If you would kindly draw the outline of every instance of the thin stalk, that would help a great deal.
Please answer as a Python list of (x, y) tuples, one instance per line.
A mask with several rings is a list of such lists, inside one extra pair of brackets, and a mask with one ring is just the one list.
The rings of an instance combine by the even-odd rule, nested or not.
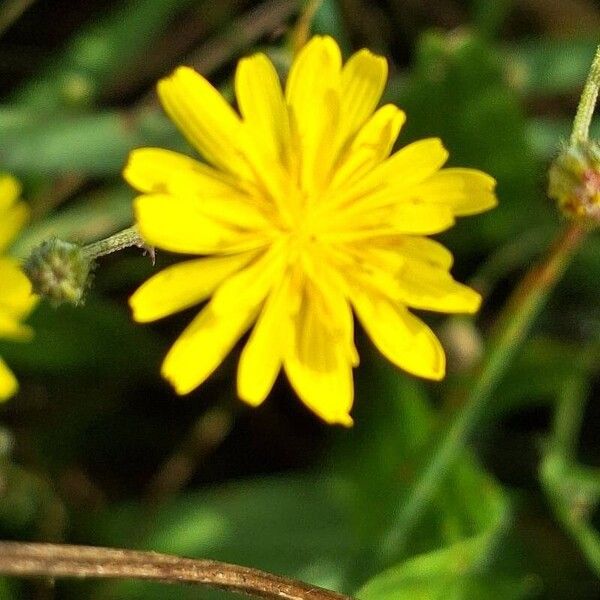
[(301, 582), (254, 569), (210, 560), (198, 560), (155, 553), (84, 546), (35, 543), (0, 542), (0, 575), (26, 577), (138, 579), (158, 581), (169, 584), (189, 583), (265, 599), (282, 600), (352, 600), (347, 596)]
[(565, 382), (559, 396), (554, 418), (554, 433), (553, 450), (569, 461), (575, 459), (577, 441), (580, 432), (587, 396), (588, 386), (587, 379), (580, 377), (575, 377)]
[(578, 142), (587, 140), (589, 136), (589, 130), (597, 99), (600, 87), (600, 47), (599, 45), (592, 63), (584, 89), (581, 95), (570, 138), (570, 144), (574, 145)]
[(133, 246), (144, 247), (144, 242), (140, 236), (136, 226), (132, 226), (107, 238), (89, 244), (83, 247), (83, 250), (86, 255), (93, 259)]
[(570, 224), (550, 249), (548, 255), (541, 263), (530, 270), (516, 288), (500, 316), (478, 376), (463, 409), (459, 413), (416, 483), (411, 489), (407, 500), (401, 507), (391, 528), (381, 544), (379, 554), (384, 561), (391, 560), (403, 551), (414, 528), (436, 492), (441, 482), (462, 452), (476, 426), (481, 420), (494, 389), (545, 303), (551, 291), (564, 272), (573, 254), (585, 236), (585, 230), (575, 224)]

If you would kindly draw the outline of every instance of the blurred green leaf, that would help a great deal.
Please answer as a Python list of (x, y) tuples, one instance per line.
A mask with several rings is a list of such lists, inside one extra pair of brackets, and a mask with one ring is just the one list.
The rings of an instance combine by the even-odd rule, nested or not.
[[(147, 516), (136, 505), (114, 509), (88, 524), (94, 543), (120, 544), (191, 557), (208, 558), (241, 564), (304, 580), (314, 584), (340, 590), (357, 554), (357, 541), (345, 518), (342, 498), (348, 492), (340, 482), (328, 477), (301, 477), (284, 477), (243, 481), (223, 486), (208, 492), (191, 494), (172, 500)], [(129, 582), (109, 585), (99, 598), (164, 598), (164, 588)], [(169, 598), (197, 598), (199, 593), (192, 588), (169, 588)]]
[(416, 557), (375, 577), (356, 593), (357, 600), (412, 600), (419, 598), (430, 600), (473, 600), (490, 599), (515, 600), (529, 596), (534, 588), (531, 580), (485, 573), (485, 556), (488, 551), (488, 540), (483, 536), (464, 541), (438, 551)]
[[(184, 149), (185, 145), (175, 128), (158, 109), (141, 109), (133, 113), (119, 112), (106, 112), (81, 115), (60, 115), (49, 121), (41, 114), (31, 109), (16, 114), (15, 109), (7, 106), (0, 108), (0, 132), (3, 142), (0, 152), (0, 162), (5, 169), (19, 175), (35, 174), (54, 175), (74, 172), (90, 176), (119, 174), (124, 165), (129, 151), (139, 146), (155, 146)], [(6, 111), (14, 116), (5, 127), (1, 127), (2, 113)]]
[(322, 0), (318, 9), (315, 14), (312, 24), (311, 33), (316, 35), (321, 34), (330, 35), (336, 39), (344, 54), (348, 55), (351, 51), (351, 46), (346, 29), (338, 0)]
[(592, 522), (592, 515), (600, 503), (600, 469), (578, 466), (558, 452), (548, 452), (541, 465), (540, 474), (546, 493), (551, 502), (557, 517), (579, 546), (587, 561), (598, 577), (600, 577), (600, 534)]
[(90, 297), (83, 307), (62, 306), (56, 309), (45, 303), (41, 303), (28, 320), (35, 332), (33, 340), (27, 343), (12, 343), (0, 339), (0, 354), (17, 370), (23, 370), (32, 373), (56, 373), (66, 377), (66, 373), (91, 374), (97, 377), (123, 375), (130, 377), (156, 372), (161, 351), (160, 345), (149, 329), (134, 324), (122, 304)]
[(84, 244), (99, 240), (131, 225), (133, 219), (132, 208), (132, 202), (135, 192), (124, 185), (115, 185), (82, 197), (78, 202), (64, 209), (46, 216), (41, 220), (30, 224), (21, 234), (11, 248), (11, 253), (20, 258), (26, 258), (33, 248), (44, 241), (54, 237), (67, 241)]
[(478, 32), (486, 37), (495, 37), (501, 28), (503, 23), (513, 7), (514, 0), (497, 0), (493, 2), (486, 0), (475, 0), (471, 3), (472, 19), (477, 28)]
[[(541, 36), (534, 39), (524, 40), (507, 48), (505, 62), (509, 70), (509, 77), (514, 84), (526, 94), (531, 95), (542, 95), (572, 93), (578, 94), (583, 87), (587, 74), (598, 44), (597, 37), (584, 38), (556, 39)], [(573, 113), (577, 105), (573, 104)]]
[(596, 529), (593, 518), (594, 512), (600, 504), (600, 469), (577, 464), (577, 452), (581, 427), (589, 390), (588, 379), (573, 373), (570, 377), (566, 378), (558, 389), (558, 400), (554, 418), (553, 434), (540, 467), (540, 479), (557, 518), (573, 538), (597, 576), (600, 577), (600, 532)]
[(62, 105), (75, 105), (88, 104), (96, 100), (103, 86), (138, 59), (142, 50), (156, 39), (175, 15), (193, 4), (195, 0), (128, 0), (100, 20), (96, 20), (73, 36), (64, 50), (49, 63), (39, 77), (35, 78), (16, 95), (16, 100), (39, 111), (47, 112), (58, 108)]
[[(356, 424), (352, 431), (341, 434), (338, 454), (334, 455), (335, 469), (357, 490), (351, 495), (357, 500), (350, 506), (366, 546), (378, 540), (381, 533), (386, 528), (431, 450), (440, 426), (421, 384), (400, 373), (378, 357), (362, 351), (363, 360), (357, 384)], [(502, 490), (476, 463), (468, 454), (463, 458), (441, 484), (438, 495), (414, 534), (410, 554), (427, 563), (434, 557), (454, 557), (452, 549), (456, 543), (459, 548), (477, 547), (472, 551), (483, 566), (492, 561), (494, 543), (505, 527), (508, 506)], [(465, 564), (465, 574), (472, 567)], [(398, 589), (398, 594), (404, 593), (403, 589)]]
[[(496, 399), (492, 404), (493, 413), (489, 418), (493, 418), (522, 407), (555, 402), (563, 382), (574, 376), (589, 376), (595, 365), (598, 354), (598, 347), (592, 344), (585, 345), (569, 343), (545, 336), (537, 336), (527, 341), (518, 353), (498, 387), (495, 395)], [(544, 376), (540, 377), (541, 372)]]
[[(568, 139), (571, 132), (572, 124), (572, 120), (565, 118), (561, 119), (537, 117), (529, 119), (527, 126), (527, 136), (528, 142), (536, 156), (541, 161), (549, 161), (557, 155), (561, 147)], [(590, 136), (597, 139), (600, 138), (600, 119), (597, 119), (592, 122), (590, 129)]]

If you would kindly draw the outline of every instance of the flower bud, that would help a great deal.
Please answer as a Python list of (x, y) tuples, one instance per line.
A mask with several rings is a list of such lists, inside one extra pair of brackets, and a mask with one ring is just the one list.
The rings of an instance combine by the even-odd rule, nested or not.
[(556, 200), (561, 211), (569, 218), (582, 221), (595, 226), (600, 224), (600, 145), (595, 141), (579, 141), (568, 147), (560, 153), (551, 166), (549, 172), (549, 184), (548, 193), (550, 197)]
[(80, 245), (67, 242), (55, 238), (43, 242), (33, 250), (23, 265), (23, 270), (31, 281), (33, 290), (37, 294), (47, 298), (54, 304), (70, 303), (74, 305), (82, 304), (84, 294), (90, 283), (90, 273), (93, 268), (93, 261)]

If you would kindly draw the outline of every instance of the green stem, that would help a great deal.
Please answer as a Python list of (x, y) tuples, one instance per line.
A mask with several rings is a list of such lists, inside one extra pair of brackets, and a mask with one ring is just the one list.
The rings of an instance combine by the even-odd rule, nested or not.
[(581, 426), (585, 404), (587, 397), (587, 380), (582, 377), (574, 377), (564, 383), (560, 392), (554, 417), (554, 430), (553, 451), (558, 453), (567, 460), (575, 459), (576, 446)]
[(133, 246), (144, 247), (144, 242), (140, 236), (136, 226), (132, 226), (109, 237), (87, 245), (83, 247), (83, 251), (89, 258), (94, 259)]
[(600, 87), (600, 46), (598, 46), (595, 56), (590, 69), (586, 83), (579, 102), (577, 112), (574, 121), (570, 140), (572, 146), (578, 142), (587, 140), (589, 136), (589, 130), (597, 99)]
[(570, 224), (551, 248), (547, 257), (538, 265), (531, 269), (517, 287), (501, 314), (476, 382), (471, 391), (464, 407), (446, 433), (431, 460), (409, 492), (409, 496), (400, 508), (393, 524), (380, 546), (379, 552), (382, 560), (389, 562), (403, 552), (412, 532), (437, 491), (440, 484), (464, 449), (474, 429), (481, 420), (495, 387), (546, 301), (550, 292), (565, 270), (573, 254), (585, 236), (585, 230), (574, 224)]

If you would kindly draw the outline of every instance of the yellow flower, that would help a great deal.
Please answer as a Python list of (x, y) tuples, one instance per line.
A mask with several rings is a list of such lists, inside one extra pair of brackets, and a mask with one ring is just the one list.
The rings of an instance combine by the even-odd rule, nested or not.
[[(20, 341), (28, 340), (32, 333), (29, 327), (21, 323), (36, 303), (28, 279), (22, 272), (18, 260), (3, 254), (6, 250), (28, 218), (27, 206), (23, 203), (17, 201), (20, 193), (20, 186), (14, 178), (4, 175), (0, 175), (0, 332), (0, 337)], [(5, 400), (16, 392), (18, 384), (12, 372), (0, 357), (0, 401)]]
[(389, 156), (406, 115), (390, 103), (376, 110), (388, 76), (386, 59), (361, 49), (343, 67), (338, 45), (329, 37), (315, 37), (305, 46), (294, 61), (283, 93), (275, 68), (263, 53), (239, 61), (234, 82), (240, 117), (202, 76), (183, 66), (157, 85), (163, 108), (193, 146), (205, 157), (208, 165), (170, 151), (151, 148), (134, 150), (123, 175), (142, 195), (135, 200), (135, 215), (142, 236), (148, 244), (173, 252), (203, 256), (164, 269), (141, 286), (130, 299), (136, 321), (149, 322), (211, 298), (167, 354), (161, 372), (181, 395), (192, 391), (212, 373), (246, 331), (254, 326), (241, 354), (237, 376), (238, 396), (253, 406), (264, 401), (282, 367), (301, 401), (328, 423), (351, 424), (350, 410), (353, 402), (352, 370), (359, 362), (353, 339), (353, 310), (380, 353), (409, 373), (437, 380), (444, 376), (446, 357), (436, 337), (409, 309), (472, 313), (479, 308), (480, 295), (451, 278), (452, 255), (440, 244), (423, 236), (440, 232), (453, 225), (455, 217), (478, 213), (496, 205), (493, 178), (472, 169), (441, 169), (449, 155), (438, 139), (422, 139)]

